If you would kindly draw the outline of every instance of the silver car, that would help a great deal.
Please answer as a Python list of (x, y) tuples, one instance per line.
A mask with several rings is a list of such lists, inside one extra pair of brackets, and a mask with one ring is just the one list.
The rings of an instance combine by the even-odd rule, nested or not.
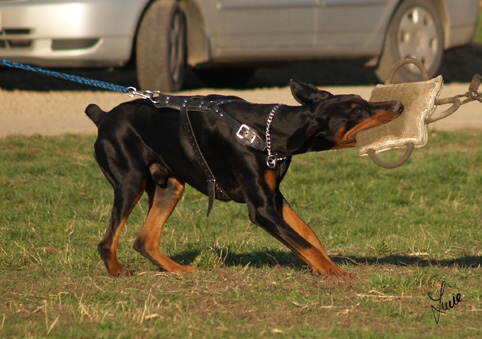
[[(234, 78), (241, 82), (249, 79), (257, 66), (306, 60), (364, 58), (368, 65), (375, 67), (377, 76), (383, 81), (394, 63), (403, 57), (412, 56), (422, 61), (432, 77), (436, 74), (441, 64), (444, 50), (471, 42), (477, 24), (479, 1), (475, 0), (182, 0), (74, 0), (70, 1), (50, 0), (0, 0), (0, 58), (46, 67), (85, 67), (122, 66), (135, 59), (140, 88), (170, 92), (179, 90), (183, 83), (186, 68), (191, 66), (202, 80), (212, 83), (223, 78)], [(418, 79), (418, 70), (406, 66), (399, 74), (400, 80), (407, 81)]]

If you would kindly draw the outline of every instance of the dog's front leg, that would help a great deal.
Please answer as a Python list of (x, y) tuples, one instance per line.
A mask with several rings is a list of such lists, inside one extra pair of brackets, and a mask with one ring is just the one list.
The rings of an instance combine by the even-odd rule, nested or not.
[(307, 224), (300, 219), (283, 199), (282, 207), (278, 208), (271, 206), (259, 209), (251, 216), (251, 220), (288, 247), (306, 263), (315, 273), (319, 273), (328, 276), (341, 276), (349, 278), (351, 275), (335, 264), (326, 253), (316, 235)]
[(305, 261), (314, 272), (323, 274), (329, 276), (338, 276), (351, 277), (351, 275), (335, 264), (327, 254), (317, 236), (312, 230), (290, 207), (279, 190), (280, 177), (277, 171), (267, 170), (264, 175), (263, 178), (259, 183), (258, 189), (253, 189), (247, 192), (247, 202), (248, 209), (252, 222), (261, 227), (289, 248), (304, 261)]
[[(319, 239), (312, 229), (295, 213), (285, 199), (283, 197), (281, 211), (284, 221), (298, 234), (311, 245), (315, 249), (301, 247), (300, 249), (294, 251), (301, 257), (307, 257), (306, 261), (313, 271), (327, 275), (334, 275), (351, 277), (351, 275), (335, 264), (327, 254), (324, 249)], [(301, 245), (296, 242), (296, 246)], [(297, 251), (301, 252), (299, 255)]]

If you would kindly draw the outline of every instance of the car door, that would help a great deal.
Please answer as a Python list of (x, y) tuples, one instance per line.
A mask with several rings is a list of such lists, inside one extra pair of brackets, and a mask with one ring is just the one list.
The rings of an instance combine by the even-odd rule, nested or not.
[(382, 47), (385, 33), (392, 12), (395, 7), (398, 0), (320, 0), (319, 7), (319, 14), (317, 24), (317, 34), (316, 41), (318, 49), (322, 51), (324, 56), (331, 52), (333, 55), (340, 56), (345, 54), (356, 56), (370, 56), (379, 53)]
[(291, 54), (295, 51), (306, 49), (313, 49), (315, 42), (315, 28), (318, 0), (216, 0), (216, 26), (212, 28), (212, 33), (210, 38), (212, 58), (219, 59), (244, 56), (259, 59), (265, 56), (273, 56), (287, 54)]

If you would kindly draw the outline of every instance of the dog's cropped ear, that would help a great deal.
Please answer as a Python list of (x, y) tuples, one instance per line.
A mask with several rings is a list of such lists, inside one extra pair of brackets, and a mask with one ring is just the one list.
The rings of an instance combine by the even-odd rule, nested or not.
[(303, 105), (310, 105), (317, 102), (328, 99), (333, 96), (330, 92), (324, 91), (319, 89), (313, 85), (305, 83), (292, 79), (290, 81), (290, 86), (292, 94), (296, 101)]

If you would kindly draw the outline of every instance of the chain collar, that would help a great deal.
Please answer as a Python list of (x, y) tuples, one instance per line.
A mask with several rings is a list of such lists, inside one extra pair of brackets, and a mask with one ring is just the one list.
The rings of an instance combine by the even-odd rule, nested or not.
[(275, 154), (273, 152), (271, 146), (272, 148), (271, 140), (270, 127), (275, 114), (277, 111), (282, 105), (283, 104), (276, 104), (270, 112), (267, 120), (266, 127), (266, 147), (268, 154), (266, 162), (267, 166), (271, 169), (272, 169), (276, 168), (278, 161), (283, 161), (287, 158), (285, 157), (279, 157)]

